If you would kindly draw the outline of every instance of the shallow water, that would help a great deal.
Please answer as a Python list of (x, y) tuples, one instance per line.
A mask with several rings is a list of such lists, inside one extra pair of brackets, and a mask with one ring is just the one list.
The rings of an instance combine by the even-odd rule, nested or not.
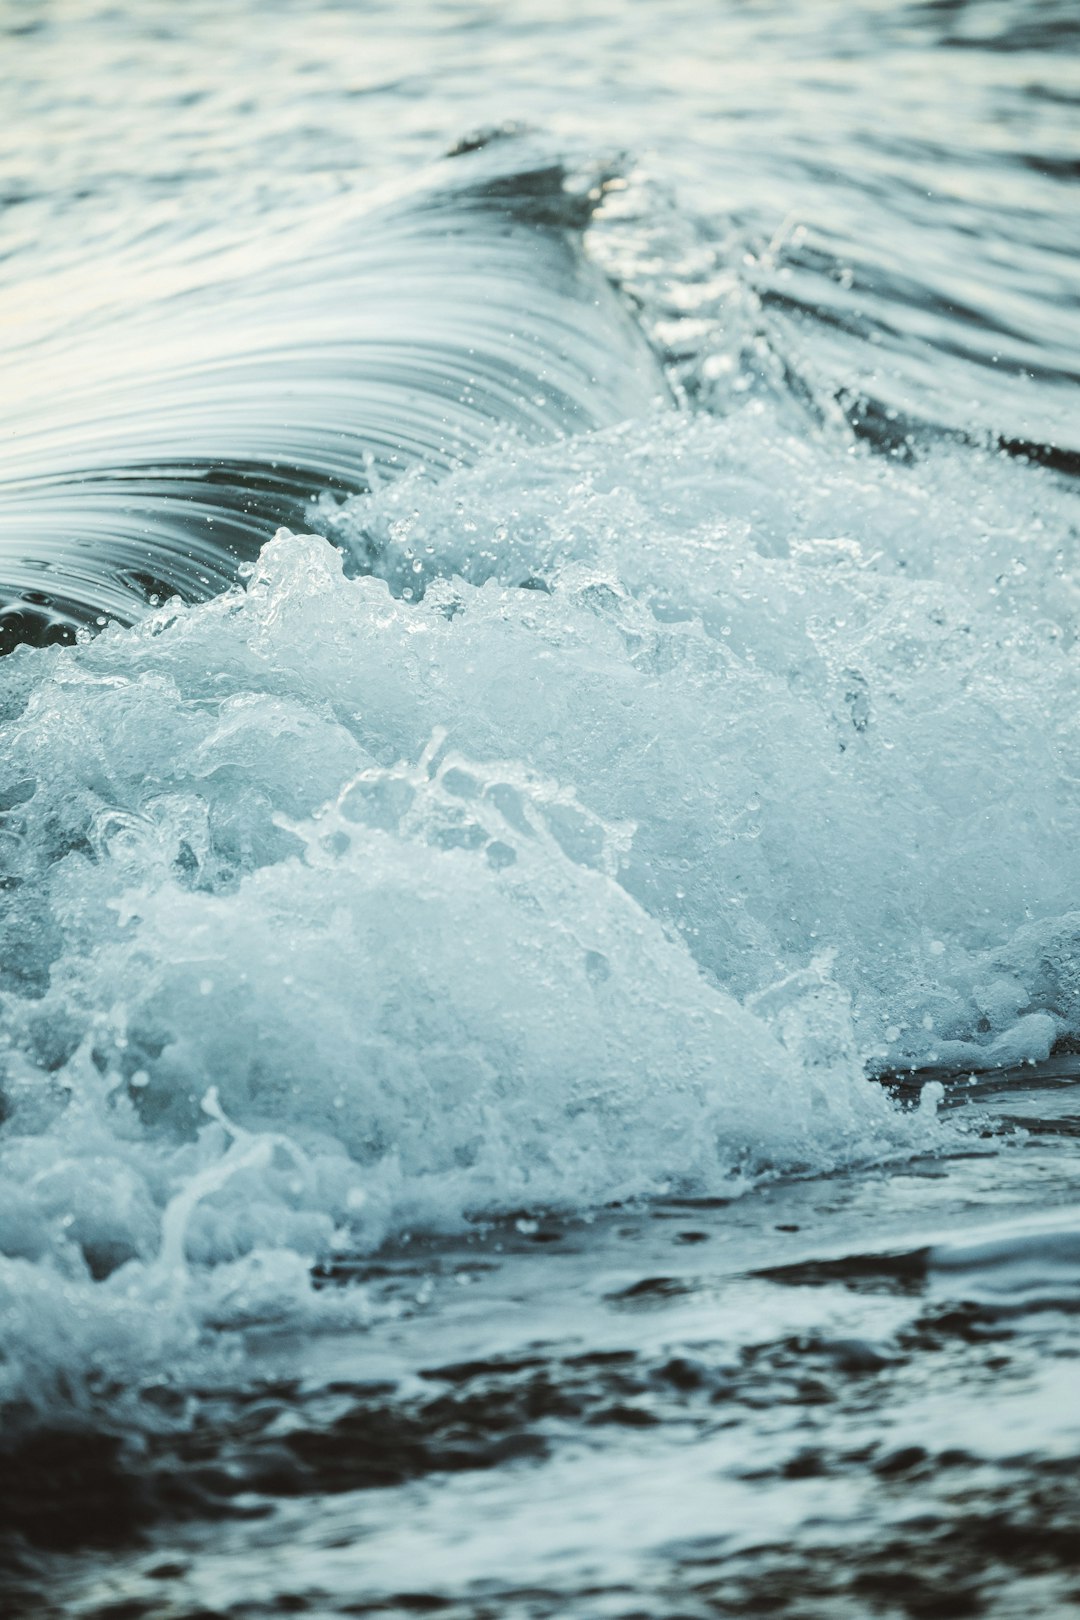
[(0, 528), (3, 915), (0, 973), (0, 1558), (8, 1611), (39, 1614), (1050, 1615), (1080, 1607), (1076, 1322), (1080, 1266), (1075, 1170), (1080, 1029), (1076, 596), (1080, 457), (1080, 36), (1071, 4), (527, 5), (81, 7), (0, 5), (0, 340), (5, 352)]

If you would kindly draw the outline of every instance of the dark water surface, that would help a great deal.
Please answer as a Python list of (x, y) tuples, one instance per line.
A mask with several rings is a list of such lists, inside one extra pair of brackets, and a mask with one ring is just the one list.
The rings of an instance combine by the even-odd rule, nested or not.
[(1080, 1610), (1080, 1203), (1075, 1176), (1080, 1117), (1080, 496), (1080, 17), (1067, 0), (753, 4), (98, 5), (0, 0), (0, 913), (0, 1597), (3, 1613), (105, 1618), (438, 1613), (452, 1617), (1049, 1616)]

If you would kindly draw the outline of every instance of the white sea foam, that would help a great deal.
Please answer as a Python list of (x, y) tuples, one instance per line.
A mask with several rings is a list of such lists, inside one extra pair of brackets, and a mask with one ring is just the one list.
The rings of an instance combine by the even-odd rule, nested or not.
[(280, 535), (242, 591), (68, 648), (15, 653), (0, 670), (4, 862), (3, 1088), (9, 1114), (0, 1137), (0, 1398), (50, 1404), (153, 1374), (254, 1321), (354, 1319), (362, 1302), (310, 1293), (309, 1262), (465, 1214), (553, 1202), (576, 1208), (673, 1188), (736, 1189), (767, 1170), (818, 1170), (934, 1143), (934, 1105), (903, 1117), (865, 1074), (888, 1065), (1016, 1062), (1077, 1031), (1075, 605), (1076, 504), (1048, 476), (969, 453), (905, 467), (789, 434), (757, 406), (726, 422), (667, 417), (538, 452), (510, 451), (436, 484), (407, 478), (330, 515), (360, 577), (323, 538)]

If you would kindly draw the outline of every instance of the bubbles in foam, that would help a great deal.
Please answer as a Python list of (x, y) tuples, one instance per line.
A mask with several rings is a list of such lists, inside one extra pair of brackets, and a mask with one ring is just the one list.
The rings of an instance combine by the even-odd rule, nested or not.
[(550, 1201), (576, 1208), (672, 1188), (735, 1189), (769, 1170), (820, 1170), (936, 1141), (934, 1107), (900, 1116), (866, 1067), (1034, 1058), (1078, 1027), (1067, 885), (1076, 794), (1071, 495), (1030, 469), (952, 455), (906, 469), (791, 438), (758, 409), (725, 423), (671, 419), (485, 464), (437, 484), (406, 479), (336, 513), (355, 578), (325, 539), (281, 534), (242, 591), (68, 648), (15, 654), (2, 668), (5, 930), (0, 1306), (5, 1319), (2, 1399), (48, 1403), (226, 1347), (220, 1328), (267, 1320), (336, 1320), (363, 1305), (310, 1292), (310, 1263), (420, 1225)]
[[(501, 719), (530, 758), (562, 769), (597, 812), (632, 818), (637, 829), (619, 879), (649, 912), (676, 928), (710, 977), (745, 996), (827, 947), (836, 951), (836, 976), (853, 997), (860, 1054), (877, 1066), (1011, 1062), (1045, 1055), (1052, 1041), (1075, 1030), (1069, 889), (1078, 735), (1070, 693), (1075, 671), (1077, 497), (1051, 477), (988, 455), (942, 451), (912, 468), (788, 434), (754, 407), (725, 423), (701, 420), (624, 431), (509, 467), (486, 466), (426, 492), (407, 481), (339, 514), (336, 530), (358, 559), (403, 595), (436, 580), (539, 587), (528, 611), (558, 649), (580, 702), (567, 701), (537, 655), (529, 690), (546, 696)], [(471, 747), (490, 746), (490, 713), (480, 704), (470, 712)]]

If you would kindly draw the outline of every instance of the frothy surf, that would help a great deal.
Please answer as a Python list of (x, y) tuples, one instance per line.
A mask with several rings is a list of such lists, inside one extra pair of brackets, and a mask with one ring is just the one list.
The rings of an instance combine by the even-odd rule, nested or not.
[(665, 1191), (732, 1192), (773, 1171), (814, 1171), (935, 1145), (934, 1106), (901, 1115), (866, 1072), (904, 1065), (978, 1066), (1039, 1056), (1080, 1028), (1068, 990), (1075, 920), (1060, 907), (1074, 797), (1073, 645), (1061, 622), (1060, 582), (1074, 499), (1034, 470), (947, 454), (913, 469), (798, 439), (753, 406), (727, 422), (666, 418), (537, 451), (509, 450), (441, 481), (406, 479), (331, 513), (337, 541), (281, 533), (242, 587), (71, 648), (23, 649), (4, 662), (6, 941), (2, 1242), (7, 1400), (52, 1400), (205, 1350), (205, 1332), (262, 1320), (334, 1322), (363, 1307), (312, 1293), (311, 1262), (467, 1216), (552, 1203), (577, 1209)]
[[(47, 633), (92, 617), (139, 620), (69, 646), (21, 647), (0, 668), (4, 867), (0, 1178), (0, 1401), (9, 1414), (79, 1409), (235, 1352), (244, 1327), (362, 1321), (362, 1295), (315, 1292), (311, 1266), (403, 1234), (524, 1207), (587, 1208), (662, 1193), (732, 1193), (776, 1172), (817, 1172), (936, 1146), (935, 1088), (905, 1113), (867, 1075), (1022, 1063), (1080, 1035), (1076, 915), (1068, 907), (1078, 786), (1073, 625), (1077, 498), (1047, 472), (944, 447), (912, 465), (870, 455), (843, 433), (792, 434), (783, 413), (752, 399), (725, 421), (654, 409), (663, 375), (611, 289), (574, 245), (588, 208), (552, 168), (387, 202), (359, 247), (318, 262), (334, 298), (316, 307), (294, 243), (256, 279), (235, 351), (211, 360), (224, 329), (186, 278), (141, 317), (168, 351), (157, 395), (105, 365), (112, 315), (91, 335), (98, 380), (51, 403), (47, 430), (23, 444), (4, 551), (15, 641), (36, 612)], [(48, 564), (47, 602), (27, 597), (26, 557)], [(207, 601), (144, 608), (151, 584)], [(295, 526), (258, 549), (276, 520), (275, 489)], [(518, 330), (523, 280), (536, 289), (528, 335)], [(352, 334), (327, 371), (329, 333)]]

